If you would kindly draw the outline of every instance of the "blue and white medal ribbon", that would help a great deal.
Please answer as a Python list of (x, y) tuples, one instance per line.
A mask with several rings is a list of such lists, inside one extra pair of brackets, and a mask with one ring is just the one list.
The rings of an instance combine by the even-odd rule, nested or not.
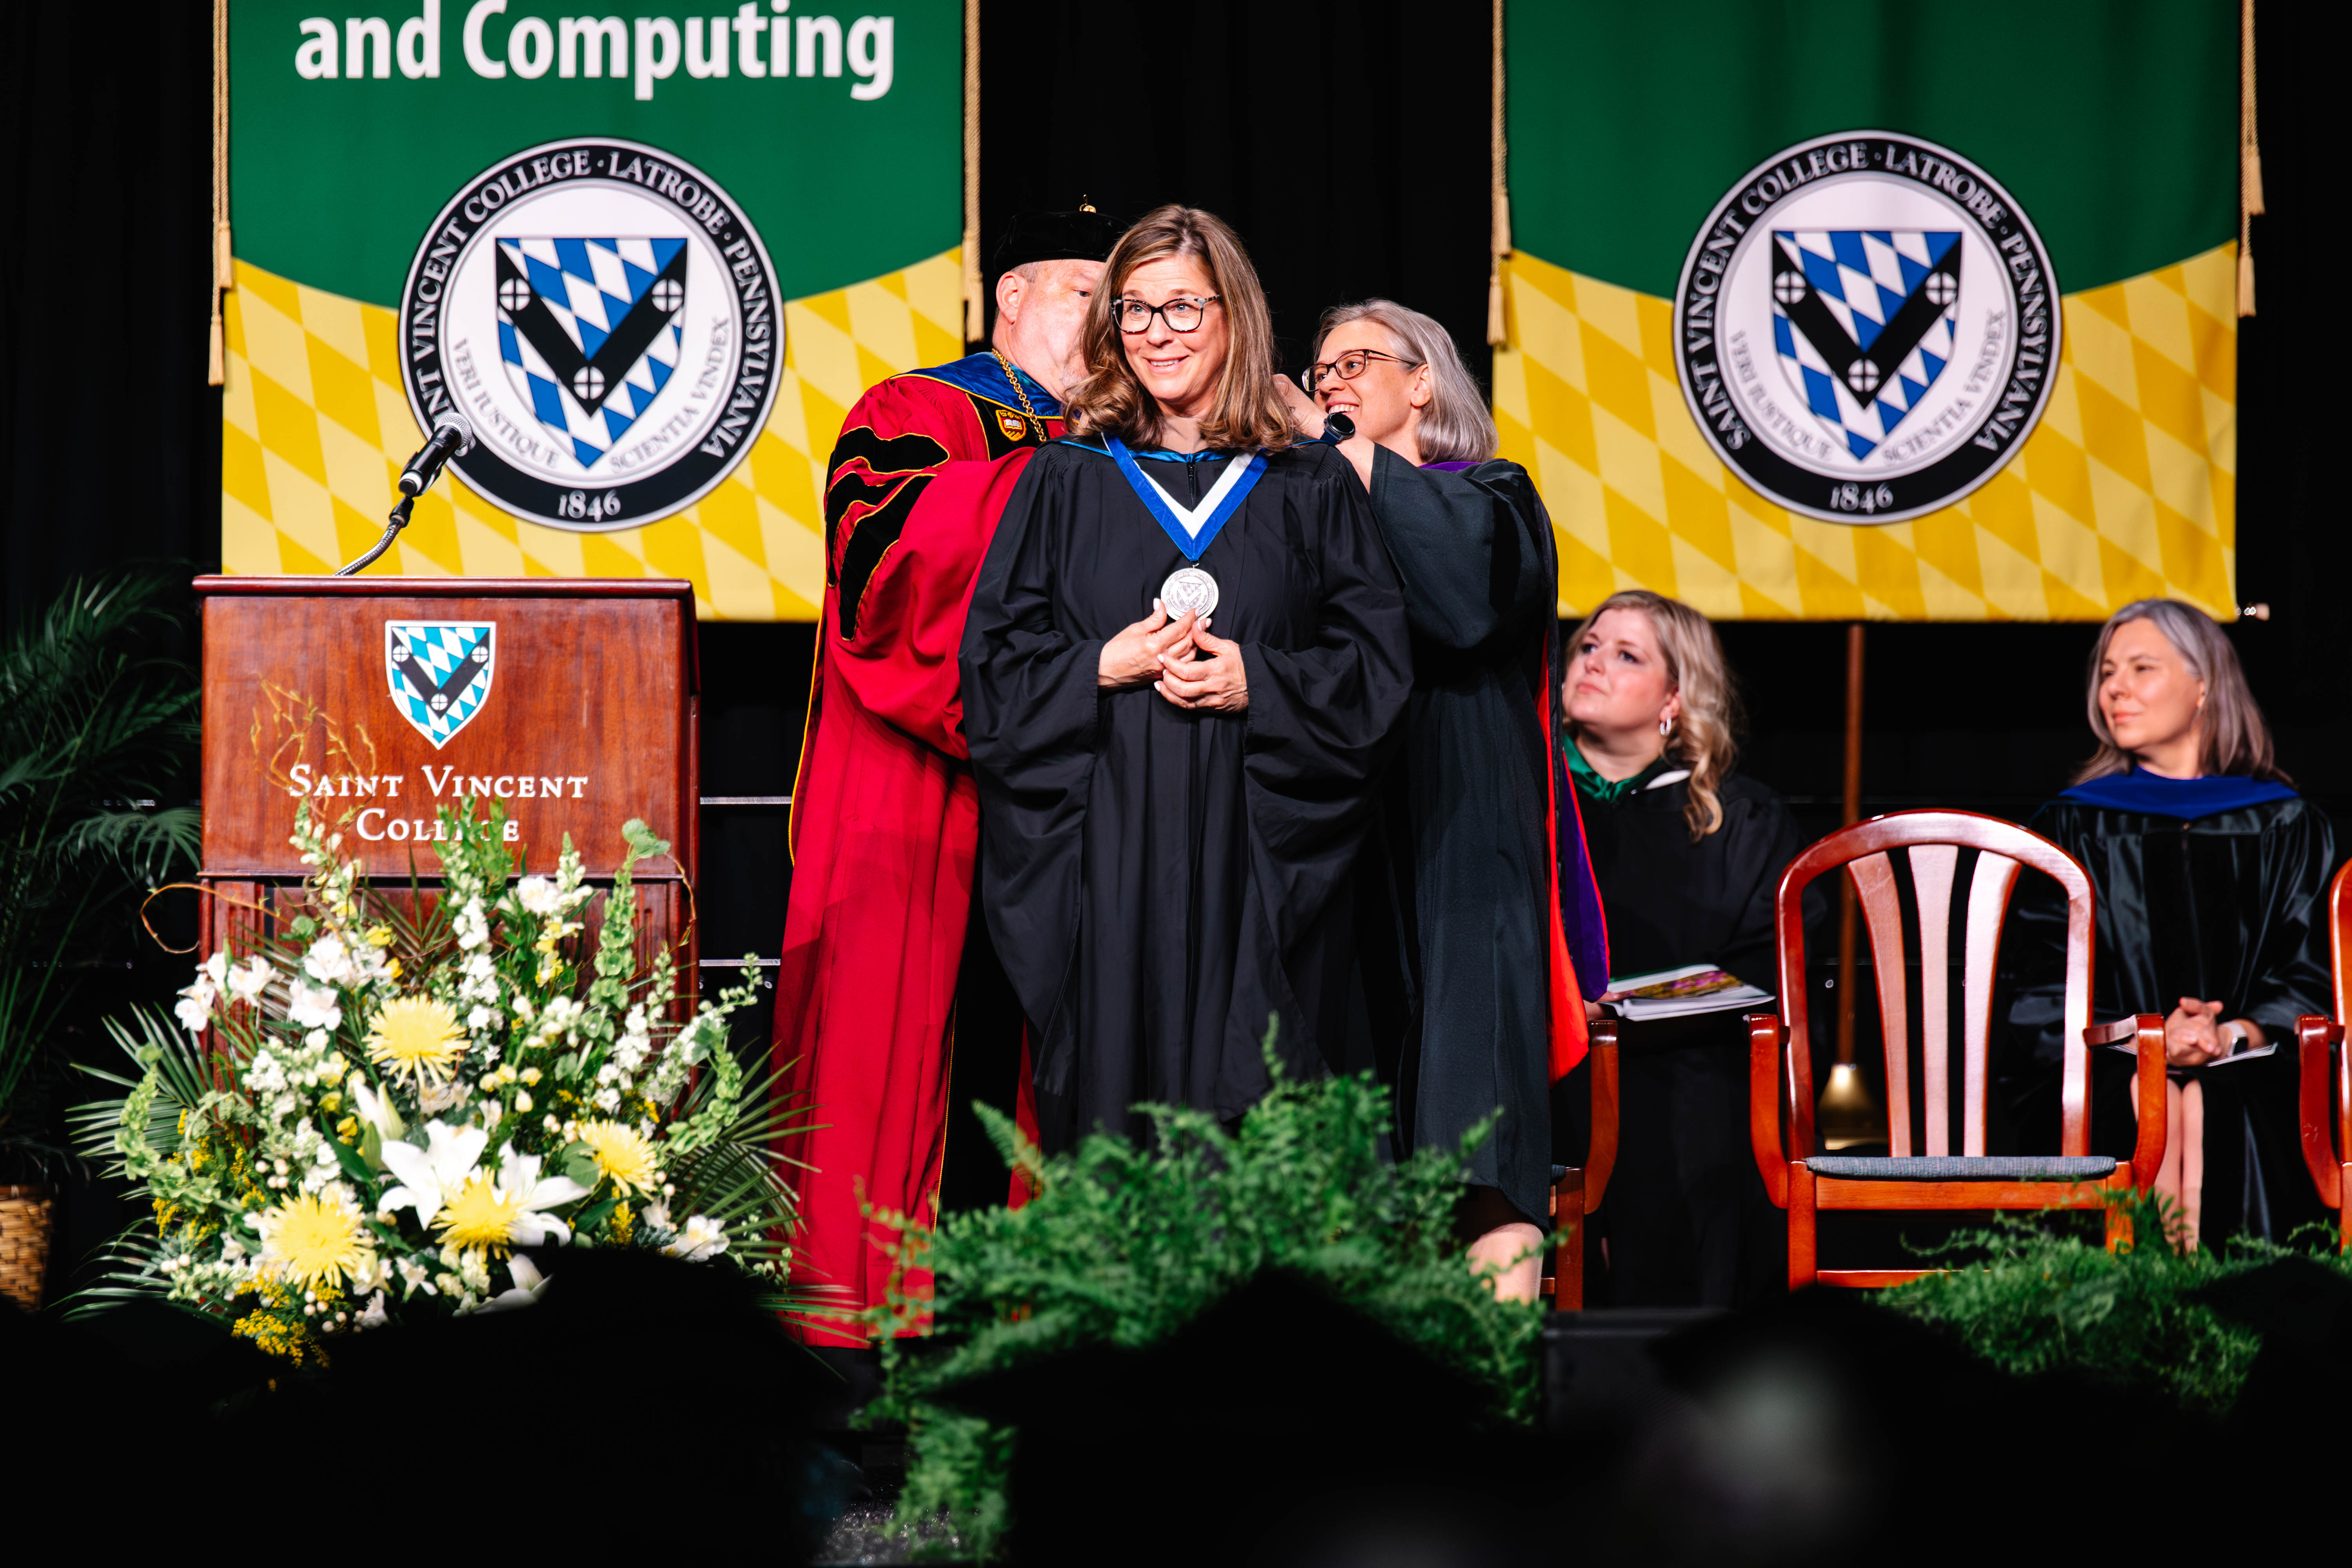
[(1188, 561), (1197, 562), (1230, 518), (1238, 510), (1265, 471), (1266, 459), (1261, 453), (1232, 460), (1220, 479), (1196, 508), (1181, 507), (1141, 467), (1132, 451), (1114, 436), (1106, 436), (1106, 447), (1142, 503)]

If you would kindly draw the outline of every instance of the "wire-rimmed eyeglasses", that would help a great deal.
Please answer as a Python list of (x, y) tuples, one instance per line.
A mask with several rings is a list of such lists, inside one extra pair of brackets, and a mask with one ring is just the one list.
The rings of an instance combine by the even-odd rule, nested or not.
[(1145, 331), (1154, 315), (1159, 315), (1171, 331), (1181, 333), (1196, 331), (1205, 317), (1206, 306), (1222, 301), (1220, 296), (1189, 297), (1173, 298), (1160, 305), (1151, 305), (1139, 300), (1122, 299), (1112, 300), (1111, 311), (1120, 332), (1130, 334)]
[(1380, 360), (1395, 363), (1410, 370), (1418, 368), (1422, 363), (1377, 350), (1358, 350), (1345, 353), (1335, 361), (1310, 365), (1302, 374), (1300, 379), (1303, 388), (1311, 395), (1324, 381), (1334, 375), (1344, 381), (1351, 381), (1360, 375), (1371, 361)]

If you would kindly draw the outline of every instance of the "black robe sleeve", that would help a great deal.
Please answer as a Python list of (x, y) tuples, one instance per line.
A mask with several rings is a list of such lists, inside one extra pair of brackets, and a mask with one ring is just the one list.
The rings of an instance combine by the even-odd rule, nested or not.
[(1401, 766), (1404, 823), (1380, 837), (1390, 863), (1371, 881), (1399, 906), (1383, 912), (1405, 955), (1408, 1002), (1392, 1022), (1402, 1037), (1381, 1053), (1394, 1059), (1411, 1145), (1454, 1148), (1470, 1127), (1502, 1111), (1491, 1135), (1471, 1156), (1469, 1180), (1496, 1189), (1529, 1221), (1545, 1223), (1550, 1167), (1549, 1073), (1550, 889), (1545, 733), (1540, 704), (1549, 700), (1547, 637), (1556, 590), (1548, 517), (1523, 468), (1493, 461), (1465, 472), (1419, 469), (1383, 447), (1375, 452), (1371, 510), (1399, 572), (1412, 642), (1414, 683)]
[(2274, 829), (2264, 836), (2259, 875), (2260, 883), (2272, 896), (2261, 905), (2238, 911), (2246, 927), (2243, 940), (2253, 955), (2234, 1015), (2250, 1018), (2286, 1054), (2292, 1054), (2295, 1019), (2305, 1015), (2331, 1014), (2333, 981), (2326, 922), (2326, 887), (2334, 864), (2332, 826), (2323, 815), (2301, 802), (2298, 810), (2280, 816)]
[(1048, 447), (1023, 476), (1000, 521), (969, 608), (961, 662), (967, 738), (985, 796), (982, 839), (992, 920), (999, 956), (1033, 1026), (1051, 1028), (1078, 914), (1077, 837), (1087, 805), (1103, 694), (1097, 683), (1104, 637), (1077, 637), (1057, 622), (1052, 590), (1056, 568), (1049, 546), (1068, 525), (1069, 487), (1048, 481), (1060, 454)]
[[(1491, 461), (1462, 473), (1416, 468), (1385, 447), (1376, 447), (1370, 492), (1373, 510), (1402, 584), (1417, 656), (1425, 650), (1470, 651), (1495, 644), (1510, 654), (1521, 654), (1554, 606), (1558, 585), (1548, 516), (1526, 470), (1513, 462)], [(1417, 660), (1417, 681), (1436, 674), (1424, 657)]]
[[(1303, 497), (1300, 540), (1309, 553), (1316, 600), (1311, 635), (1293, 647), (1270, 640), (1247, 641), (1247, 630), (1213, 615), (1213, 632), (1238, 637), (1248, 686), (1245, 751), (1253, 823), (1267, 849), (1287, 865), (1264, 867), (1276, 888), (1304, 875), (1327, 890), (1343, 878), (1357, 851), (1370, 806), (1369, 785), (1386, 757), (1412, 678), (1394, 569), (1372, 522), (1361, 488), (1337, 469), (1345, 460), (1328, 455), (1320, 460), (1333, 470)], [(1286, 900), (1269, 908), (1278, 940), (1296, 934)]]

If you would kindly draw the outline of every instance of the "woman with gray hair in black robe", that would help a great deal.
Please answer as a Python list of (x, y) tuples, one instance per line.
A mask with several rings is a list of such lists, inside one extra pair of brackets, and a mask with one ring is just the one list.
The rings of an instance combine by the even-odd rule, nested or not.
[[(2098, 748), (2069, 785), (2030, 823), (2082, 863), (2096, 890), (2093, 1016), (2100, 1021), (2144, 1012), (2165, 1016), (2168, 1137), (2155, 1191), (2172, 1209), (2177, 1239), (2191, 1247), (2242, 1234), (2281, 1241), (2322, 1213), (2300, 1157), (2294, 1028), (2298, 1016), (2329, 1011), (2331, 977), (2325, 900), (2336, 855), (2329, 817), (2297, 793), (2275, 761), (2272, 738), (2227, 637), (2209, 615), (2179, 601), (2153, 599), (2125, 605), (2105, 626), (2092, 654), (2085, 708)], [(2001, 1071), (2023, 1146), (2032, 1152), (2057, 1149), (2065, 914), (2046, 878), (2021, 883), (2003, 953), (2013, 977), (2010, 1053)], [(2093, 1152), (2128, 1155), (2137, 1128), (2129, 1057), (2105, 1049), (2093, 1054)]]
[[(1453, 1147), (1476, 1124), (1494, 1118), (1493, 1131), (1472, 1154), (1460, 1226), (1474, 1268), (1495, 1268), (1497, 1294), (1529, 1300), (1538, 1293), (1551, 1166), (1549, 1086), (1584, 1050), (1584, 996), (1604, 989), (1608, 964), (1598, 902), (1580, 842), (1556, 857), (1549, 758), (1558, 576), (1549, 516), (1526, 469), (1495, 458), (1497, 430), (1449, 336), (1433, 318), (1379, 299), (1327, 312), (1303, 384), (1315, 401), (1289, 393), (1294, 417), (1314, 437), (1330, 416), (1346, 415), (1357, 432), (1338, 448), (1354, 463), (1403, 589), (1414, 676), (1400, 760), (1385, 784), (1376, 842), (1359, 875), (1359, 939), (1382, 1067), (1397, 1087), (1402, 1145)], [(1564, 859), (1574, 876), (1564, 930), (1553, 874)], [(1564, 831), (1579, 832), (1571, 805)]]

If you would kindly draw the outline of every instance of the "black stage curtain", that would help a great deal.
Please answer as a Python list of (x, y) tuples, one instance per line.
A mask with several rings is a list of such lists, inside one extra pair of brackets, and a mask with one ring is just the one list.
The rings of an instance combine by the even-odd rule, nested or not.
[(1429, 313), (1446, 324), (1474, 373), (1484, 380), (1489, 233), (1491, 20), (1484, 5), (1412, 5), (1395, 0), (1223, 0), (1181, 10), (1049, 0), (1025, 5), (982, 6), (982, 256), (1014, 211), (1074, 208), (1084, 196), (1103, 211), (1131, 217), (1166, 202), (1213, 210), (1242, 234), (1267, 291), (1286, 369), (1298, 370), (1320, 310), (1332, 303), (1385, 295)]
[(0, 110), (8, 130), (0, 150), (0, 202), (14, 235), (0, 249), (0, 543), (8, 617), (46, 601), (66, 580), (144, 559), (212, 571), (218, 563), (219, 391), (205, 385), (211, 236), (211, 5), (182, 4), (0, 6)]

